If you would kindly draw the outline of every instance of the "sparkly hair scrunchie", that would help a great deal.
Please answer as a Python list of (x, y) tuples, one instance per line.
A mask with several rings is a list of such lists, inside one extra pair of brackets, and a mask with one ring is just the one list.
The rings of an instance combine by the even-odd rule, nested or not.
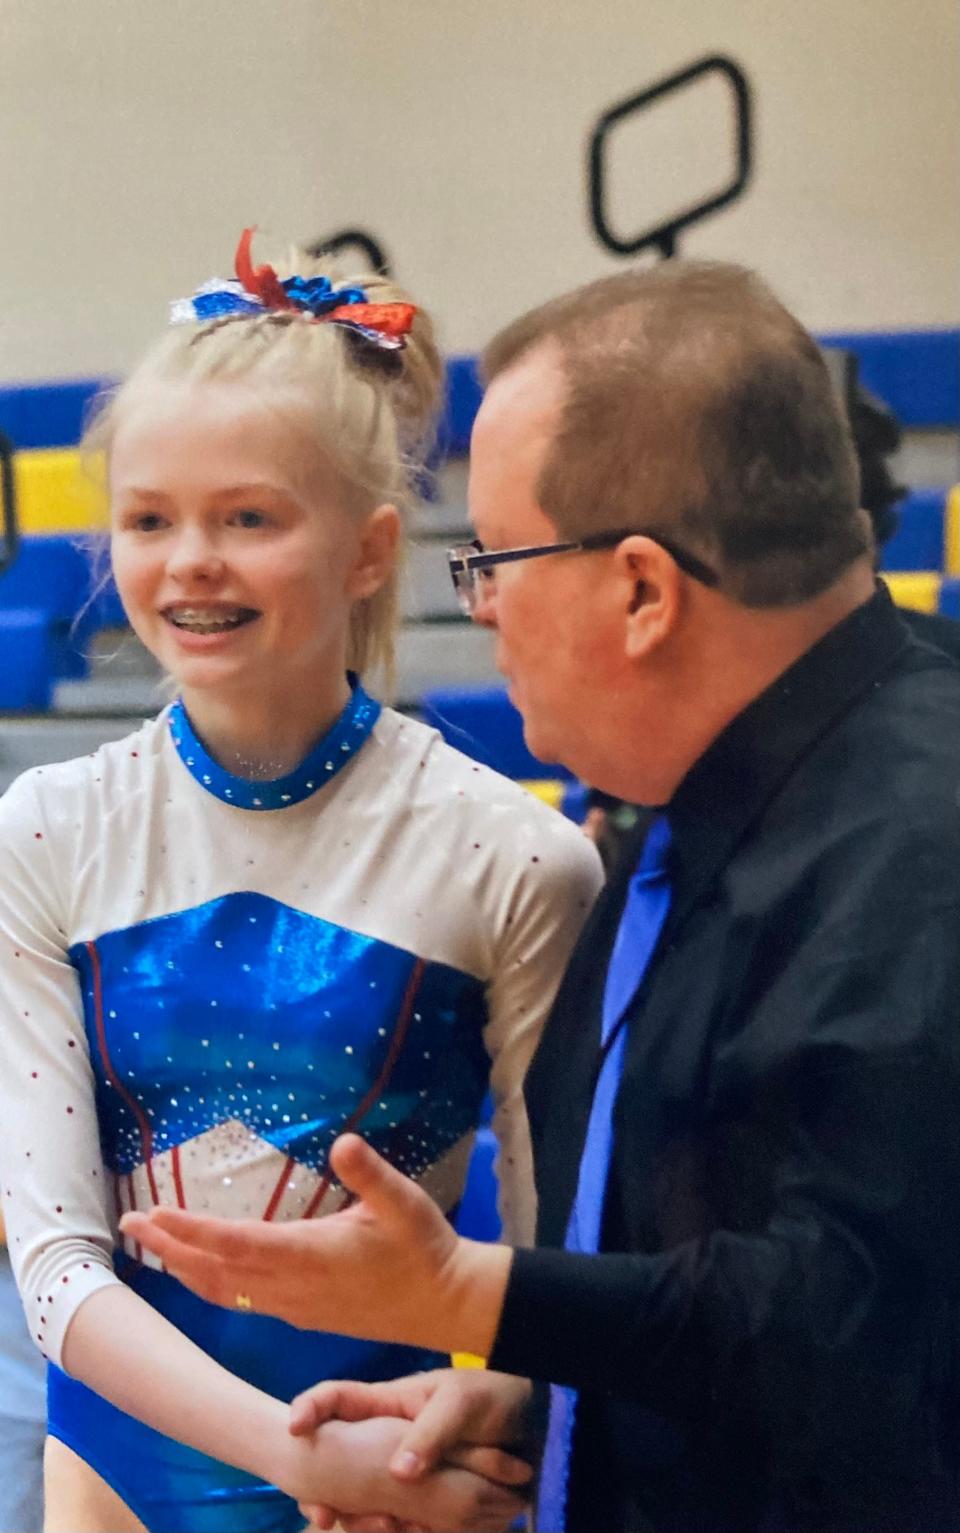
[(371, 303), (362, 286), (335, 287), (327, 276), (280, 278), (269, 264), (253, 267), (251, 252), (253, 227), (243, 230), (235, 256), (236, 280), (215, 278), (201, 285), (190, 298), (178, 299), (171, 304), (170, 323), (175, 324), (206, 322), (216, 318), (277, 313), (300, 313), (312, 321), (340, 324), (380, 350), (395, 351), (403, 348), (417, 310), (414, 305), (400, 302)]

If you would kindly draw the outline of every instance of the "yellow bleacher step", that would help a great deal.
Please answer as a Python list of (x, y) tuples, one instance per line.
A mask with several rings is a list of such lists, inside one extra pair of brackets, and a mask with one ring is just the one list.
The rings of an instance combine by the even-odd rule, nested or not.
[(543, 802), (556, 809), (560, 809), (566, 785), (563, 781), (552, 779), (521, 780), (520, 785)]
[(952, 488), (947, 497), (944, 522), (944, 566), (946, 574), (953, 577), (960, 576), (960, 484)]
[(76, 448), (53, 448), (18, 452), (14, 459), (15, 487), (19, 525), (25, 535), (79, 532), (106, 525), (106, 507), (103, 492), (97, 485), (92, 470), (83, 464)]
[(929, 614), (937, 613), (943, 576), (941, 571), (923, 571), (889, 572), (884, 571), (883, 577), (897, 605)]

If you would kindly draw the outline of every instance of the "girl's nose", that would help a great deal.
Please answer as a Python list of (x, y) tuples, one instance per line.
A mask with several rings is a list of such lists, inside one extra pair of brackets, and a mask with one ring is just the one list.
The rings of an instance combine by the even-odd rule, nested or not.
[(168, 572), (172, 578), (180, 582), (199, 580), (210, 582), (219, 579), (223, 574), (224, 562), (214, 542), (201, 531), (184, 530), (176, 540), (168, 555)]

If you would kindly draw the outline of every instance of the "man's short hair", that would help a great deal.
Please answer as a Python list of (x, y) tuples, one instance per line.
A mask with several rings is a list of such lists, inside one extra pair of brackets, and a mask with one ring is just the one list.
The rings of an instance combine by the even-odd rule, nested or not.
[(559, 426), (538, 486), (539, 504), (565, 538), (631, 524), (671, 536), (720, 570), (725, 594), (747, 606), (786, 606), (813, 598), (874, 546), (869, 518), (860, 508), (857, 456), (847, 421), (815, 341), (755, 274), (734, 264), (677, 260), (599, 280), (531, 310), (497, 334), (484, 352), (483, 369), (488, 382), (541, 346), (556, 346), (567, 385)]

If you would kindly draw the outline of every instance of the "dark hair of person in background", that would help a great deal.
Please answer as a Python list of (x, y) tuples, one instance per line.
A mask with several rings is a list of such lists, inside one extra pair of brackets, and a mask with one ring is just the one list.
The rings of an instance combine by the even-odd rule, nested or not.
[[(902, 441), (902, 431), (898, 420), (884, 403), (858, 383), (853, 393), (849, 408), (851, 427), (859, 461), (861, 478), (861, 504), (872, 518), (878, 551), (892, 538), (900, 522), (896, 507), (908, 490), (894, 478), (889, 460)], [(901, 608), (901, 615), (919, 639), (936, 646), (960, 662), (960, 624), (955, 619)]]

